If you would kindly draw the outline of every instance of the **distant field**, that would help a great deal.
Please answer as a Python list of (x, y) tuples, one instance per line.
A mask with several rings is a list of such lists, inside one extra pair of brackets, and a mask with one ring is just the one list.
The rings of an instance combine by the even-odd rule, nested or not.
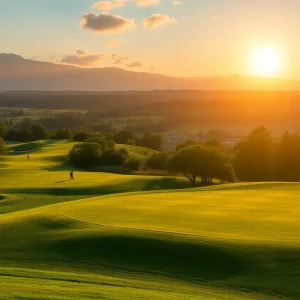
[[(131, 176), (75, 170), (75, 181), (68, 181), (71, 168), (67, 160), (67, 154), (74, 142), (45, 141), (27, 144), (9, 144), (10, 153), (0, 160), (0, 299), (57, 299), (199, 299), (203, 300), (300, 299), (300, 204), (299, 200), (300, 183), (252, 183), (223, 185), (204, 188), (173, 190), (190, 186), (185, 179), (170, 177)], [(131, 146), (128, 150), (132, 155), (149, 155), (150, 150)], [(31, 159), (27, 160), (27, 151), (31, 154)]]

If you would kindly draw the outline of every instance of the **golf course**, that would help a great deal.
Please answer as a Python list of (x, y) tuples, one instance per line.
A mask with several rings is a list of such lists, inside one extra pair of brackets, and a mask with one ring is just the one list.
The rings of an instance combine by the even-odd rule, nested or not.
[[(40, 300), (103, 299), (148, 299), (251, 300), (300, 299), (300, 183), (284, 182), (237, 183), (192, 188), (185, 177), (169, 177), (115, 174), (99, 172), (89, 172), (73, 168), (68, 161), (68, 153), (75, 143), (70, 141), (47, 140), (22, 144), (8, 144), (8, 153), (0, 158), (0, 299)], [(129, 153), (136, 156), (151, 155), (151, 150), (133, 146), (126, 146)], [(69, 180), (69, 174), (73, 169), (75, 180)]]

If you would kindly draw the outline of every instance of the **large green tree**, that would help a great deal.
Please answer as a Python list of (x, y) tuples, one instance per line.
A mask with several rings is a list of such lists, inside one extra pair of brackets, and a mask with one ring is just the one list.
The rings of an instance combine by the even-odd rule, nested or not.
[(33, 139), (36, 140), (42, 140), (46, 139), (48, 135), (47, 136), (47, 132), (44, 126), (40, 124), (37, 124), (32, 126), (31, 131), (33, 135)]
[[(168, 168), (170, 172), (180, 172), (184, 174), (190, 181), (194, 186), (196, 183), (196, 178), (200, 177), (202, 182), (205, 184), (211, 184), (214, 177), (215, 178), (225, 180), (224, 172), (226, 161), (226, 155), (218, 149), (214, 147), (209, 147), (202, 145), (195, 145), (186, 147), (185, 147), (176, 152), (170, 159), (168, 164)], [(223, 172), (222, 174), (221, 169)]]
[(292, 134), (286, 131), (282, 137), (279, 143), (276, 148), (276, 154), (275, 158), (276, 168), (276, 178), (280, 180), (298, 181), (300, 178), (300, 136), (296, 133)]
[(234, 167), (236, 171), (238, 178), (242, 180), (253, 181), (260, 181), (271, 180), (273, 176), (274, 158), (275, 149), (273, 140), (270, 132), (267, 128), (263, 127), (258, 127), (236, 145), (235, 149), (235, 156), (233, 162)]
[(102, 151), (101, 146), (97, 143), (91, 142), (88, 142), (84, 143), (76, 144), (69, 153), (69, 155), (71, 162), (74, 166), (81, 167), (85, 168), (95, 166), (99, 164), (102, 153)]

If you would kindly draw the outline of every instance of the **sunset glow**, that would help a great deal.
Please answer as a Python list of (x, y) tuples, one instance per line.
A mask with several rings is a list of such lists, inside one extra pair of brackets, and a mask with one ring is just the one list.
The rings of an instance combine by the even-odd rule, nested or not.
[(249, 60), (251, 72), (255, 75), (260, 76), (277, 76), (282, 66), (282, 58), (280, 53), (276, 48), (270, 47), (258, 47), (251, 53), (250, 60)]

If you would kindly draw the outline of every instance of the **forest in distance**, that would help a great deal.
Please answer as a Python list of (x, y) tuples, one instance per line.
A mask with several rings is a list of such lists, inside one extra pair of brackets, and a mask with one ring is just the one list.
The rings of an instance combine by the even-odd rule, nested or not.
[[(263, 125), (271, 129), (275, 136), (281, 136), (286, 130), (299, 131), (300, 107), (300, 91), (186, 91), (161, 91), (139, 92), (132, 91), (122, 92), (12, 92), (0, 93), (0, 107), (16, 109), (20, 108), (42, 110), (61, 110), (89, 112), (93, 119), (102, 120), (126, 118), (154, 118), (155, 125), (148, 131), (163, 132), (176, 131), (179, 127), (196, 132), (201, 131), (201, 127), (208, 129), (230, 129), (232, 134), (246, 134), (254, 127)], [(191, 129), (196, 126), (195, 130)]]

